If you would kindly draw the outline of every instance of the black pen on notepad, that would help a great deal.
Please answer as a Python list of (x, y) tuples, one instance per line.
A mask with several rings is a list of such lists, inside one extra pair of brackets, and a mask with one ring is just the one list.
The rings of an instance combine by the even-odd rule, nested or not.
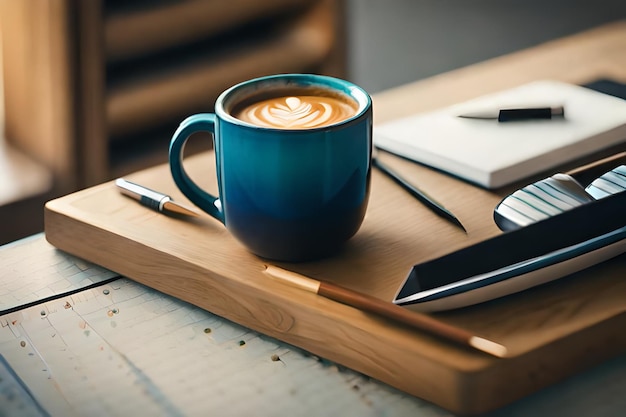
[(563, 118), (565, 115), (564, 106), (557, 106), (555, 107), (538, 107), (516, 108), (470, 112), (459, 115), (457, 117), (475, 119), (484, 119), (497, 120), (499, 122), (505, 122), (529, 120), (551, 119), (556, 118)]

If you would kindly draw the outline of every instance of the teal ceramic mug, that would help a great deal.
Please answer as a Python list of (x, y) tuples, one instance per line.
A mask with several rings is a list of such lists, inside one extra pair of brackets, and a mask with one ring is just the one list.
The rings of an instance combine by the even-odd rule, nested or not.
[[(339, 250), (360, 228), (367, 208), (370, 186), (372, 141), (372, 104), (370, 96), (361, 88), (345, 80), (312, 74), (282, 74), (253, 79), (234, 86), (222, 93), (216, 101), (214, 113), (192, 115), (183, 121), (174, 134), (170, 145), (169, 162), (174, 181), (185, 196), (201, 209), (223, 223), (230, 233), (253, 253), (265, 258), (283, 261), (306, 261), (328, 256)], [(183, 166), (183, 151), (185, 143), (192, 134), (201, 131), (213, 134), (219, 195), (213, 195), (200, 188), (187, 174)]]

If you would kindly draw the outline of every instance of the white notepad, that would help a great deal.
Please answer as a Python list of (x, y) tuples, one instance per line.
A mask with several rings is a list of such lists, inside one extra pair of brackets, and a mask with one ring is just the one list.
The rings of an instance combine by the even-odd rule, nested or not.
[[(377, 147), (444, 171), (487, 188), (497, 188), (614, 145), (626, 142), (626, 101), (618, 98), (583, 87), (555, 81), (539, 81), (481, 97), (436, 111), (417, 115), (374, 126), (374, 142)], [(458, 115), (477, 111), (509, 108), (558, 106), (563, 104), (566, 117), (547, 120), (531, 120), (501, 123), (496, 120), (462, 119)]]

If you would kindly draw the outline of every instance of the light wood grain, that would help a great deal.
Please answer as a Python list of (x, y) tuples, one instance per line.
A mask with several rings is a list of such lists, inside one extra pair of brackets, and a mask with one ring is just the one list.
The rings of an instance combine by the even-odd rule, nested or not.
[[(187, 221), (170, 218), (151, 211), (122, 196), (110, 182), (49, 202), (46, 207), (46, 237), (53, 245), (232, 320), (362, 372), (405, 391), (462, 414), (477, 414), (500, 406), (626, 350), (626, 335), (622, 330), (626, 324), (626, 257), (621, 257), (557, 282), (478, 306), (434, 315), (440, 320), (503, 344), (509, 351), (509, 358), (499, 359), (459, 347), (361, 311), (277, 282), (263, 274), (265, 261), (248, 253), (218, 222), (206, 215)], [(383, 175), (373, 170), (370, 205), (362, 228), (338, 256), (315, 262), (277, 265), (318, 280), (333, 283), (390, 301), (412, 265), (500, 234), (492, 219), (493, 208), (508, 190), (488, 191), (389, 155), (380, 155), (381, 159), (451, 210), (467, 228), (467, 234), (429, 211)], [(439, 105), (530, 78), (550, 77), (578, 83), (607, 75), (603, 69), (613, 67), (615, 56), (606, 52), (623, 50), (626, 38), (625, 22), (536, 48), (492, 62), (437, 77), (374, 97), (378, 121), (427, 108), (423, 103)], [(173, 196), (178, 202), (187, 202), (174, 185), (166, 165), (133, 174), (127, 179)], [(186, 169), (208, 191), (217, 192), (213, 153), (205, 153), (186, 160)], [(573, 62), (591, 64), (585, 68), (566, 71)]]

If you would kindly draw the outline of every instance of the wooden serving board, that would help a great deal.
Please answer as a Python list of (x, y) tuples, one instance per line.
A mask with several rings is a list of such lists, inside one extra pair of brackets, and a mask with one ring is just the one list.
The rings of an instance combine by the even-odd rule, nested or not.
[[(477, 414), (499, 407), (626, 350), (626, 259), (625, 255), (564, 279), (525, 292), (469, 308), (433, 315), (438, 318), (508, 346), (511, 355), (504, 360), (452, 345), (422, 333), (274, 281), (263, 273), (265, 262), (245, 251), (221, 225), (207, 215), (187, 222), (152, 212), (120, 194), (110, 182), (49, 202), (45, 210), (46, 237), (55, 246), (227, 318), (364, 373), (459, 414)], [(467, 235), (423, 207), (388, 179), (373, 171), (371, 202), (362, 228), (339, 256), (312, 263), (279, 265), (306, 275), (344, 285), (389, 301), (413, 265), (499, 234), (491, 216), (495, 204), (512, 189), (489, 192), (400, 159), (382, 155), (384, 161), (448, 207), (468, 229)], [(626, 55), (623, 51), (626, 34), (626, 20), (379, 93), (374, 98), (374, 124), (428, 110), (432, 110), (539, 79), (551, 79), (582, 84), (605, 77), (626, 83)], [(166, 165), (131, 175), (128, 179), (169, 194), (181, 203), (185, 201), (174, 185)], [(200, 184), (216, 192), (213, 157), (205, 154), (189, 159), (187, 169)]]
[[(356, 370), (460, 414), (475, 414), (495, 409), (626, 350), (626, 279), (626, 257), (622, 256), (582, 272), (547, 285), (472, 307), (437, 314), (433, 316), (505, 345), (511, 353), (507, 359), (499, 359), (455, 345), (401, 325), (275, 281), (264, 273), (266, 261), (247, 252), (217, 221), (204, 214), (194, 219), (176, 219), (152, 211), (123, 196), (111, 181), (46, 203), (45, 226), (47, 241), (61, 249), (226, 318)], [(418, 185), (456, 214), (468, 231), (467, 235), (428, 210), (378, 171), (373, 171), (370, 205), (362, 228), (339, 255), (320, 261), (279, 266), (321, 280), (329, 281), (390, 301), (411, 268), (415, 264), (500, 234), (492, 219), (493, 208), (508, 189), (496, 194), (470, 185), (412, 163), (387, 155), (381, 155), (382, 160)], [(166, 164), (128, 176), (130, 180), (171, 195), (176, 201), (188, 203), (174, 185)], [(212, 152), (189, 157), (185, 164), (192, 177), (211, 192), (217, 191)]]

